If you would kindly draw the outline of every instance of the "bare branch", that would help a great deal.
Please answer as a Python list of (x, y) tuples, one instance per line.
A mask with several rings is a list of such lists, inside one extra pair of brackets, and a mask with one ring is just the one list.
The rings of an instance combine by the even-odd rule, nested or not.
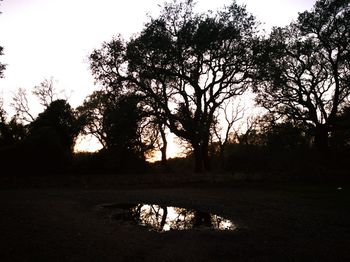
[(35, 119), (30, 112), (29, 104), (27, 96), (26, 90), (22, 88), (19, 88), (12, 98), (12, 102), (11, 105), (14, 109), (19, 120), (24, 121), (29, 123), (33, 121)]

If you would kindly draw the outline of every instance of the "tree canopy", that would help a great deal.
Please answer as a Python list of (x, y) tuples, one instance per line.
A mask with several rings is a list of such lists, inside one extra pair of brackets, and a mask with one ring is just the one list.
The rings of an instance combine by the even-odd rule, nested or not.
[(258, 102), (272, 112), (284, 117), (308, 126), (313, 131), (315, 138), (315, 145), (319, 148), (326, 148), (328, 144), (328, 134), (334, 128), (336, 117), (342, 107), (349, 102), (350, 88), (350, 52), (350, 45), (349, 41), (350, 33), (350, 8), (349, 1), (327, 0), (318, 0), (311, 11), (300, 13), (297, 21), (284, 28), (275, 28), (267, 39), (261, 42), (255, 56), (258, 66), (258, 74), (256, 78), (256, 86), (259, 91)]
[(41, 113), (38, 116), (30, 125), (30, 133), (35, 133), (39, 131), (43, 128), (49, 128), (53, 130), (58, 134), (59, 140), (62, 146), (67, 153), (71, 153), (72, 152), (75, 140), (80, 130), (80, 125), (72, 109), (66, 100), (60, 99), (54, 101), (50, 103), (48, 107)]

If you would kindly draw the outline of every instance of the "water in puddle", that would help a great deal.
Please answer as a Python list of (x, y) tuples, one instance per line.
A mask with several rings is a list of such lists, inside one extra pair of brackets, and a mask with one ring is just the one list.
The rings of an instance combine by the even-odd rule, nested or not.
[(140, 225), (146, 226), (153, 230), (160, 232), (172, 230), (185, 230), (197, 228), (203, 228), (219, 230), (235, 230), (236, 228), (235, 224), (230, 220), (217, 215), (190, 209), (162, 205), (150, 204), (105, 204), (100, 206), (105, 209), (109, 209), (111, 218), (121, 221), (126, 221), (135, 222)]

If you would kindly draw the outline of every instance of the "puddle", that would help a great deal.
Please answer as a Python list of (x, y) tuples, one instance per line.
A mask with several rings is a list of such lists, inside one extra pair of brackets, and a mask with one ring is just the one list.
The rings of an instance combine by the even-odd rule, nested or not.
[(190, 209), (162, 205), (150, 204), (104, 204), (99, 206), (104, 209), (108, 209), (110, 212), (110, 218), (114, 220), (132, 222), (147, 227), (151, 230), (160, 232), (174, 230), (188, 230), (197, 228), (219, 230), (235, 230), (236, 228), (235, 224), (230, 220), (217, 215)]

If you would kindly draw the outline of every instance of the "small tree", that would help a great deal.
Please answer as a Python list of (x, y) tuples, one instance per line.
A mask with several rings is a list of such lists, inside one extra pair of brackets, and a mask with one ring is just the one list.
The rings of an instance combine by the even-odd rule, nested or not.
[(58, 134), (59, 140), (62, 146), (67, 153), (70, 154), (72, 153), (75, 140), (80, 130), (80, 124), (77, 119), (74, 112), (66, 100), (55, 100), (41, 113), (38, 116), (30, 125), (30, 133), (33, 134), (39, 131), (44, 128), (49, 128), (54, 130)]

